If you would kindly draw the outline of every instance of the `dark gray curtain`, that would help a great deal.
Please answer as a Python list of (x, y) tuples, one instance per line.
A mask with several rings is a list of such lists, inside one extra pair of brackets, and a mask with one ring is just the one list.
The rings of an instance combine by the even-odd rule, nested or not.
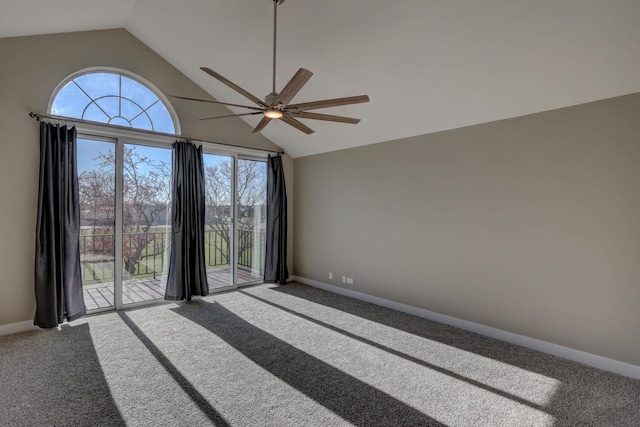
[(169, 270), (165, 296), (165, 300), (185, 300), (190, 301), (193, 295), (206, 296), (209, 291), (207, 280), (204, 251), (205, 191), (204, 180), (204, 170), (202, 148), (186, 142), (176, 142), (173, 146), (172, 218), (172, 241)]
[(38, 200), (36, 234), (35, 279), (36, 310), (34, 324), (43, 328), (53, 328), (66, 321), (72, 321), (87, 313), (83, 298), (79, 247), (80, 215), (77, 168), (76, 139), (76, 129), (40, 122), (40, 159)]
[(286, 263), (287, 253), (287, 199), (285, 182), (281, 156), (269, 156), (267, 163), (267, 201), (266, 212), (267, 220), (265, 261), (264, 282), (285, 284), (289, 276)]

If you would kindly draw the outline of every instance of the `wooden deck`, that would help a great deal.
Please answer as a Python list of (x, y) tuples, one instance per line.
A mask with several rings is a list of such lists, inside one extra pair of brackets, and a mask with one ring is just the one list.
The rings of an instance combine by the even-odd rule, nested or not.
[[(123, 281), (123, 304), (129, 304), (162, 299), (164, 298), (166, 283), (166, 276), (155, 278), (132, 279)], [(113, 283), (100, 283), (102, 284), (83, 285), (83, 291), (84, 299), (87, 310), (91, 310), (107, 308), (114, 306), (114, 287)], [(221, 268), (211, 269), (207, 271), (207, 277), (210, 290), (214, 290), (231, 286), (231, 268)], [(238, 268), (238, 284), (257, 282), (262, 279), (262, 275), (256, 276), (249, 271)]]

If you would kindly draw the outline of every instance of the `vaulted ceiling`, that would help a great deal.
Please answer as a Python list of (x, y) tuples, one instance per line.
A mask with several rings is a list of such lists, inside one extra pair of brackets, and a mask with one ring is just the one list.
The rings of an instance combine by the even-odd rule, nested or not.
[[(287, 0), (279, 7), (277, 89), (281, 89), (300, 66), (310, 70), (315, 74), (293, 101), (302, 102), (368, 93), (371, 103), (327, 109), (318, 112), (362, 118), (358, 125), (305, 120), (316, 133), (308, 136), (283, 123), (272, 123), (261, 133), (296, 157), (450, 129), (583, 103), (640, 91), (640, 0), (396, 0)], [(26, 0), (0, 0), (0, 37), (6, 37), (111, 28), (125, 28), (218, 100), (246, 104), (246, 99), (198, 69), (206, 65), (260, 98), (271, 92), (272, 30), (272, 0)], [(260, 118), (250, 117), (245, 120), (255, 127)]]

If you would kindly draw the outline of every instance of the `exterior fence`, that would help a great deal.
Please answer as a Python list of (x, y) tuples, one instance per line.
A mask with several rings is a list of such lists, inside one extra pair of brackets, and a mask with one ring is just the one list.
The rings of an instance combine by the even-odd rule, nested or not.
[[(123, 265), (125, 272), (125, 276), (136, 277), (160, 277), (168, 266), (171, 240), (169, 232), (149, 232), (147, 233), (123, 233)], [(80, 236), (81, 271), (84, 284), (113, 281), (115, 256), (114, 245), (115, 238), (113, 234), (88, 234)], [(266, 234), (262, 231), (246, 230), (238, 230), (238, 267), (246, 269), (257, 269), (264, 272), (264, 255)], [(205, 262), (207, 267), (221, 267), (229, 265), (230, 251), (227, 242), (230, 234), (228, 229), (205, 231)]]

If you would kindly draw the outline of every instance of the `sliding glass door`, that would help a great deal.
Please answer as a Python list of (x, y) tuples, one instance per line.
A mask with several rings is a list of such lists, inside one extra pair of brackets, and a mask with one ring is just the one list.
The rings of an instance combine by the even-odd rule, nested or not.
[(170, 254), (171, 148), (140, 145), (120, 142), (115, 138), (84, 137), (78, 139), (78, 175), (81, 215), (80, 252), (84, 299), (88, 310), (106, 309), (154, 300), (163, 299)]
[(115, 302), (114, 276), (115, 266), (115, 183), (116, 171), (114, 162), (116, 145), (114, 140), (102, 140), (78, 138), (77, 145), (79, 197), (80, 205), (80, 253), (84, 300), (88, 310), (114, 307)]
[(232, 250), (234, 243), (234, 229), (232, 221), (234, 212), (233, 201), (234, 163), (235, 159), (231, 156), (207, 153), (203, 155), (205, 175), (205, 260), (207, 268), (207, 277), (210, 290), (230, 287), (234, 285)]
[(239, 158), (237, 180), (238, 184), (237, 223), (237, 284), (240, 285), (262, 280), (264, 275), (266, 220), (266, 162), (262, 160), (245, 159)]
[[(85, 302), (89, 310), (118, 308), (164, 298), (169, 263), (171, 236), (171, 181), (172, 149), (167, 146), (138, 144), (116, 138), (85, 137), (78, 139), (78, 169), (81, 211), (81, 226), (80, 249)], [(262, 281), (264, 269), (266, 181), (266, 162), (261, 159), (240, 158), (229, 154), (205, 153), (204, 158), (206, 203), (205, 218), (205, 260), (210, 291)]]
[(266, 213), (265, 209), (266, 197), (266, 161), (259, 159), (251, 159), (212, 153), (208, 153), (204, 155), (206, 192), (205, 251), (207, 258), (208, 281), (210, 289), (241, 285), (262, 281), (264, 270), (264, 258)]

